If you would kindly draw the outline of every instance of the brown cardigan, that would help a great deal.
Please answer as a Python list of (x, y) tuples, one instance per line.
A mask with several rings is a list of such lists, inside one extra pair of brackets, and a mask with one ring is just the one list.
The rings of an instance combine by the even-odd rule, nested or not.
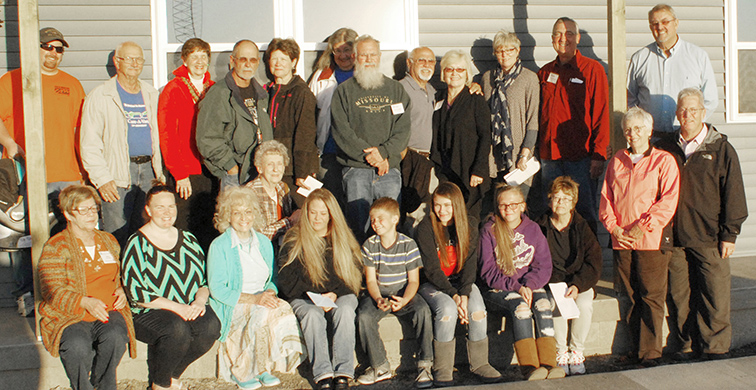
[[(79, 306), (82, 298), (86, 296), (86, 279), (84, 267), (84, 261), (78, 248), (78, 242), (70, 229), (66, 229), (47, 240), (38, 264), (38, 269), (42, 299), (39, 304), (40, 328), (43, 344), (53, 357), (58, 357), (60, 341), (63, 331), (68, 326), (83, 320), (85, 311)], [(131, 358), (136, 358), (136, 342), (131, 312), (128, 305), (119, 310), (127, 325), (129, 340), (129, 353)], [(95, 233), (115, 259), (119, 259), (120, 251), (118, 243), (111, 234), (95, 229)], [(121, 280), (117, 278), (117, 287), (121, 287)], [(120, 276), (120, 261), (118, 264)]]

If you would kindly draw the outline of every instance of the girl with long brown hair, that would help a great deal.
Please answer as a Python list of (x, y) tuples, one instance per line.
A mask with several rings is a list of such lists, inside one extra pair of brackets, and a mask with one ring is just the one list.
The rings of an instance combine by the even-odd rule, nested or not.
[(477, 375), (485, 382), (494, 382), (501, 379), (500, 373), (489, 365), (486, 310), (480, 292), (474, 283), (476, 278), (478, 251), (478, 238), (477, 229), (468, 220), (464, 198), (458, 186), (450, 182), (442, 182), (434, 192), (431, 205), (433, 210), (418, 226), (415, 237), (420, 251), (424, 266), (419, 293), (428, 302), (434, 317), (434, 366), (433, 370), (434, 382), (437, 386), (449, 386), (454, 381), (452, 376), (455, 353), (455, 342), (454, 335), (457, 322), (468, 325), (468, 355), (471, 371)]
[[(319, 389), (348, 389), (348, 380), (354, 376), (355, 325), (356, 309), (358, 305), (357, 294), (361, 287), (362, 275), (360, 247), (349, 229), (335, 197), (326, 189), (317, 189), (308, 196), (302, 207), (302, 216), (297, 225), (287, 232), (278, 257), (279, 268), (278, 281), (279, 292), (289, 299), (292, 308), (300, 323), (312, 366), (313, 378)], [(312, 299), (309, 292), (319, 294), (314, 299), (322, 298), (333, 302), (336, 307)], [(328, 322), (332, 331), (332, 337), (328, 337)], [(333, 344), (329, 349), (328, 338), (333, 339)]]

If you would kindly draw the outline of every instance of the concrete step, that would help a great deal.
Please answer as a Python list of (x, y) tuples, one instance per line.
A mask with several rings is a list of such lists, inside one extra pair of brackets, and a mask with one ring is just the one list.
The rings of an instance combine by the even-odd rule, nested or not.
[(16, 287), (13, 281), (13, 271), (11, 265), (10, 259), (7, 252), (0, 252), (0, 308), (9, 308), (16, 307), (15, 297), (11, 293)]

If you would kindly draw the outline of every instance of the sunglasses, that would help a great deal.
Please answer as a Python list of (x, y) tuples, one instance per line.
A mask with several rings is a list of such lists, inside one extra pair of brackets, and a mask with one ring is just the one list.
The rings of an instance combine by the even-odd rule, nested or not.
[(44, 43), (40, 44), (41, 49), (42, 49), (49, 52), (54, 50), (55, 51), (59, 54), (60, 54), (64, 53), (65, 47), (62, 46), (60, 47)]

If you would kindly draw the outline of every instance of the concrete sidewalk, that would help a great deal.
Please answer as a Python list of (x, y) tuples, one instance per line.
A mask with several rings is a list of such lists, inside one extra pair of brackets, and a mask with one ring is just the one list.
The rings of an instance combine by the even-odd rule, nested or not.
[(449, 389), (501, 389), (512, 390), (555, 389), (605, 390), (612, 389), (686, 390), (709, 389), (727, 390), (738, 389), (746, 389), (751, 390), (756, 388), (756, 356), (731, 359), (681, 364), (674, 364), (651, 368), (629, 370), (569, 377), (562, 379), (531, 382), (521, 381), (490, 385), (462, 386)]

